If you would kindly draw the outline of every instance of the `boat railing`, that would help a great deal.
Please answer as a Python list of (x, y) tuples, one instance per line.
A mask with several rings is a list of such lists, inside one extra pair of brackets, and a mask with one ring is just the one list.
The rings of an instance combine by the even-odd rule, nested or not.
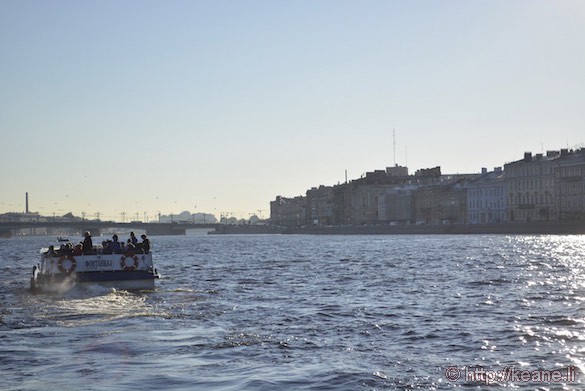
[(69, 250), (66, 246), (61, 248), (53, 249), (53, 253), (51, 254), (51, 248), (41, 248), (40, 253), (45, 257), (55, 257), (57, 258), (65, 256), (80, 256), (103, 255), (116, 255), (116, 254), (129, 256), (146, 254), (151, 254), (151, 250), (146, 252), (140, 249), (135, 249), (123, 251), (116, 251), (116, 252), (105, 250), (105, 252), (101, 245), (96, 245), (98, 246), (94, 246), (92, 251), (88, 253), (85, 253), (74, 250)]

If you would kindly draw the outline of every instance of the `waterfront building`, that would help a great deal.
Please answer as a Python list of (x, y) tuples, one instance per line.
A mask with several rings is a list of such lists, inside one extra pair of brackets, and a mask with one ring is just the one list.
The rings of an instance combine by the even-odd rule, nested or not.
[(508, 220), (514, 222), (549, 221), (557, 219), (557, 212), (555, 194), (555, 178), (554, 173), (555, 161), (561, 154), (556, 151), (548, 151), (546, 155), (538, 154), (533, 156), (531, 152), (526, 152), (523, 159), (505, 164), (504, 169), (508, 201)]
[(440, 183), (421, 186), (414, 191), (414, 218), (417, 224), (426, 224), (467, 223), (467, 179), (460, 179), (455, 182)]
[(395, 177), (408, 177), (408, 168), (403, 166), (400, 166), (396, 164), (395, 166), (386, 168), (386, 173), (388, 176)]
[[(32, 222), (37, 223), (48, 222), (71, 221), (60, 217), (50, 217), (42, 216), (37, 212), (29, 212), (22, 213), (18, 212), (11, 212), (0, 214), (0, 222), (9, 222), (30, 223)], [(36, 227), (31, 228), (25, 228), (14, 231), (16, 236), (23, 235), (44, 235), (56, 233), (60, 234), (62, 230), (58, 228)]]
[(40, 216), (39, 212), (28, 212), (24, 213), (16, 212), (7, 212), (9, 213), (0, 214), (0, 222), (36, 222), (46, 219), (46, 217)]
[(555, 160), (554, 170), (555, 186), (555, 195), (557, 206), (559, 220), (585, 220), (585, 148), (575, 151), (561, 150), (561, 156)]
[(354, 189), (353, 198), (354, 224), (360, 225), (369, 224), (375, 224), (381, 221), (379, 209), (379, 200), (383, 198), (384, 193), (388, 187), (388, 185), (380, 184), (364, 184), (358, 186)]
[(292, 198), (286, 198), (278, 195), (275, 200), (270, 203), (270, 208), (271, 214), (270, 216), (271, 224), (280, 226), (293, 227), (303, 226), (306, 222), (306, 200), (304, 196), (299, 196)]
[(388, 189), (409, 182), (408, 168), (396, 165), (393, 167), (389, 167), (384, 170), (377, 170), (366, 173), (363, 177), (333, 187), (333, 202), (334, 206), (333, 211), (334, 216), (333, 225), (351, 225), (378, 224), (384, 220), (381, 214), (381, 209), (385, 208), (382, 202), (384, 198), (384, 194)]
[(363, 184), (357, 180), (349, 183), (342, 184), (334, 187), (333, 192), (333, 212), (334, 218), (332, 222), (333, 225), (359, 225), (376, 223), (379, 219), (378, 200), (388, 185)]
[(354, 189), (357, 185), (350, 182), (334, 186), (333, 191), (333, 208), (334, 218), (333, 225), (347, 225), (354, 224), (354, 221), (351, 216), (354, 216), (353, 207), (353, 193)]
[(390, 223), (397, 223), (406, 224), (414, 222), (414, 200), (413, 191), (419, 186), (408, 184), (406, 185), (392, 187), (387, 189), (379, 200), (379, 212), (380, 220)]
[(408, 168), (396, 165), (393, 167), (387, 167), (386, 170), (376, 170), (372, 172), (367, 172), (365, 177), (352, 181), (354, 185), (352, 193), (351, 215), (348, 220), (357, 225), (372, 224), (377, 224), (387, 222), (386, 209), (386, 193), (392, 188), (409, 183), (411, 179), (408, 175)]
[(306, 192), (306, 209), (307, 225), (330, 225), (334, 224), (335, 217), (334, 208), (334, 191), (332, 186), (323, 186), (323, 185), (318, 188), (312, 188)]
[(467, 183), (480, 175), (478, 174), (462, 174), (442, 175), (440, 167), (419, 170), (413, 175), (408, 176), (408, 168), (395, 165), (384, 170), (377, 170), (367, 173), (358, 179), (331, 187), (325, 186), (309, 189), (304, 197), (287, 198), (279, 196), (271, 204), (271, 224), (292, 227), (306, 225), (366, 225), (396, 223), (405, 224), (419, 222), (431, 224), (452, 223), (466, 223), (468, 219), (467, 212)]
[(493, 172), (489, 172), (484, 167), (482, 170), (482, 175), (478, 178), (470, 182), (467, 187), (467, 204), (468, 216), (467, 220), (469, 224), (490, 223), (498, 223), (507, 221), (507, 200), (508, 196), (506, 188), (506, 183), (504, 179), (504, 173), (500, 167), (496, 167)]

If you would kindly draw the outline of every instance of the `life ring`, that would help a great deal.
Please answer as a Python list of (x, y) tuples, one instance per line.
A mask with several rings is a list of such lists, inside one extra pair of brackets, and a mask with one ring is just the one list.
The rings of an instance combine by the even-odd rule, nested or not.
[[(135, 270), (138, 266), (139, 262), (139, 260), (138, 256), (130, 254), (126, 254), (121, 257), (120, 262), (121, 267), (126, 271), (131, 271)], [(126, 259), (127, 257), (131, 257), (133, 261), (133, 262), (129, 267), (126, 263)]]
[[(69, 274), (73, 272), (76, 268), (76, 261), (74, 257), (70, 255), (66, 255), (68, 256), (63, 256), (59, 258), (58, 263), (58, 269), (63, 273)], [(69, 260), (71, 264), (69, 268), (64, 268), (63, 264), (65, 260)]]

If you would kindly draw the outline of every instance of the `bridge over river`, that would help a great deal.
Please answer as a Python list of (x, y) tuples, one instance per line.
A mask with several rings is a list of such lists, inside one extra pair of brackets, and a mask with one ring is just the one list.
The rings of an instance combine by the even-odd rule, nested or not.
[(110, 221), (84, 220), (67, 222), (55, 221), (8, 222), (0, 222), (0, 235), (9, 236), (13, 231), (22, 229), (45, 228), (60, 228), (75, 229), (80, 231), (90, 231), (94, 236), (98, 236), (103, 229), (114, 228), (120, 228), (120, 231), (126, 230), (139, 229), (146, 230), (147, 235), (185, 235), (187, 229), (215, 229), (220, 224), (172, 223), (152, 223), (136, 222), (122, 223)]

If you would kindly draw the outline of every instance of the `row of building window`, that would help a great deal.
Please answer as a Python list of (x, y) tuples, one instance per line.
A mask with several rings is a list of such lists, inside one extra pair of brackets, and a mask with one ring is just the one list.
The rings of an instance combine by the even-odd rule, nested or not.
[(563, 197), (561, 200), (561, 207), (571, 209), (581, 209), (584, 207), (585, 203), (585, 199), (584, 195), (579, 197)]
[(485, 212), (469, 213), (470, 223), (488, 223), (501, 222), (506, 220), (506, 212), (502, 211), (503, 212)]
[(511, 178), (524, 177), (531, 177), (540, 176), (553, 175), (553, 166), (546, 166), (526, 167), (515, 169), (508, 169), (507, 176)]
[(557, 194), (559, 197), (566, 196), (574, 195), (585, 194), (585, 185), (574, 184), (572, 185), (566, 185), (559, 188)]
[(468, 205), (470, 209), (492, 208), (496, 209), (500, 209), (505, 207), (505, 204), (503, 199), (493, 200), (478, 200), (470, 199)]
[(585, 176), (585, 169), (581, 166), (577, 166), (573, 167), (565, 167), (560, 169), (559, 172), (559, 176), (562, 177), (581, 176)]
[(543, 194), (535, 193), (534, 194), (528, 193), (517, 193), (514, 197), (513, 193), (510, 198), (510, 204), (512, 205), (517, 204), (515, 205), (522, 204), (553, 204), (553, 199), (552, 194), (548, 193)]
[(548, 190), (552, 189), (554, 186), (554, 180), (551, 178), (537, 178), (539, 179), (526, 180), (514, 181), (510, 183), (510, 187), (512, 191), (518, 191), (535, 190), (539, 189)]
[(470, 197), (485, 197), (489, 196), (493, 197), (498, 196), (502, 196), (504, 193), (504, 188), (505, 187), (501, 186), (500, 187), (496, 187), (472, 188), (468, 189), (468, 193)]

